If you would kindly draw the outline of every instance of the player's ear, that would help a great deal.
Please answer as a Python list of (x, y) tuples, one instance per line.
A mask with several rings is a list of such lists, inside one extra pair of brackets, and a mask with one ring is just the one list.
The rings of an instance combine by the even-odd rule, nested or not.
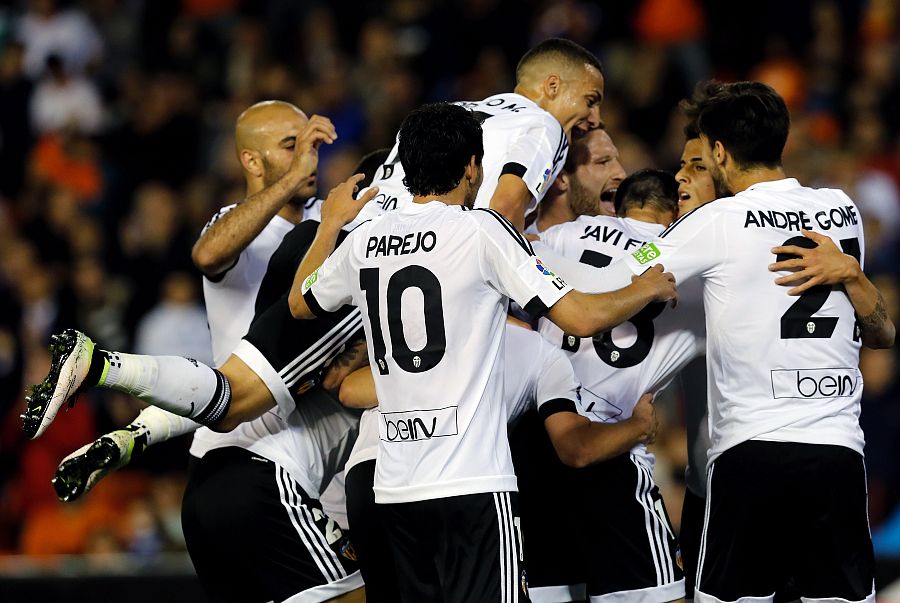
[(469, 162), (466, 166), (465, 171), (465, 178), (470, 181), (476, 180), (478, 176), (479, 165), (478, 165), (476, 156), (472, 155)]
[(728, 153), (721, 141), (716, 140), (713, 146), (713, 158), (717, 165), (723, 165), (726, 161)]
[(562, 83), (560, 76), (556, 74), (550, 74), (544, 78), (542, 87), (545, 96), (550, 99), (554, 99), (560, 94)]
[(239, 155), (240, 162), (244, 170), (253, 176), (258, 178), (263, 176), (264, 172), (264, 168), (260, 154), (258, 152), (246, 149), (242, 149)]
[(567, 192), (569, 188), (569, 180), (570, 176), (565, 171), (561, 171), (557, 176), (554, 181), (552, 186), (561, 193)]

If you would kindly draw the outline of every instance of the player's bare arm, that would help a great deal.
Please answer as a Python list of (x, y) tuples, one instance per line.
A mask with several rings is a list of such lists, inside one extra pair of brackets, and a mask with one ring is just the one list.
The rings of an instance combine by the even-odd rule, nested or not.
[(648, 444), (654, 441), (658, 427), (658, 422), (652, 402), (652, 394), (646, 394), (641, 397), (629, 419), (616, 423), (595, 423), (585, 417), (573, 412), (556, 412), (545, 419), (544, 424), (559, 458), (567, 465), (577, 468), (582, 468), (592, 464), (606, 460), (627, 452), (636, 445), (642, 443)]
[(778, 285), (793, 286), (787, 293), (792, 296), (797, 296), (817, 285), (840, 285), (844, 287), (858, 317), (863, 345), (875, 349), (892, 347), (895, 337), (895, 326), (888, 315), (883, 297), (876, 287), (866, 276), (859, 263), (853, 256), (843, 253), (829, 237), (815, 232), (803, 230), (803, 234), (818, 244), (813, 249), (797, 246), (782, 246), (771, 249), (774, 254), (788, 254), (796, 257), (771, 264), (768, 268), (774, 272), (788, 270), (792, 272), (775, 280)]
[[(327, 117), (313, 116), (293, 142), (294, 155), (290, 167), (282, 177), (267, 187), (249, 196), (233, 210), (229, 212), (209, 227), (192, 248), (192, 260), (201, 272), (208, 277), (217, 275), (232, 266), (240, 254), (259, 234), (272, 219), (296, 194), (301, 186), (315, 174), (318, 161), (317, 147), (322, 143), (331, 144), (337, 137), (333, 124)], [(241, 157), (242, 164), (249, 159)]]
[(375, 387), (374, 379), (370, 365), (366, 365), (353, 372), (349, 375), (341, 382), (339, 394), (339, 399), (342, 405), (349, 408), (366, 409), (378, 406), (378, 402)]
[(522, 178), (512, 174), (504, 174), (499, 178), (497, 186), (490, 202), (490, 208), (494, 209), (504, 215), (520, 232), (524, 230), (525, 224), (525, 211), (533, 197)]
[(329, 194), (322, 206), (322, 220), (314, 240), (298, 268), (289, 296), (289, 303), (293, 317), (300, 319), (312, 319), (316, 316), (310, 311), (302, 295), (302, 286), (307, 277), (324, 262), (334, 249), (341, 229), (354, 220), (363, 206), (377, 195), (378, 187), (369, 187), (358, 199), (353, 197), (359, 182), (365, 178), (365, 174), (356, 174), (349, 179), (335, 187)]
[(368, 367), (367, 345), (365, 340), (361, 339), (348, 347), (340, 354), (333, 359), (325, 373), (322, 380), (322, 387), (333, 393), (337, 393), (341, 385), (348, 376), (359, 369), (364, 367)]
[(677, 290), (674, 276), (664, 271), (663, 265), (657, 265), (640, 275), (632, 278), (632, 284), (619, 290), (607, 293), (589, 294), (574, 290), (565, 295), (550, 310), (547, 315), (549, 319), (566, 332), (582, 337), (589, 337), (599, 332), (608, 330), (629, 319), (651, 302), (677, 302)]

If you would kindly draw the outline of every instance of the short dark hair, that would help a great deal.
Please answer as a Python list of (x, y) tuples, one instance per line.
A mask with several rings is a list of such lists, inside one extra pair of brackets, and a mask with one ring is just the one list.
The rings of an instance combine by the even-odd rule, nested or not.
[(691, 97), (683, 100), (678, 105), (688, 120), (683, 130), (686, 140), (696, 139), (700, 137), (700, 132), (697, 121), (702, 108), (706, 105), (711, 95), (715, 94), (721, 90), (722, 84), (716, 81), (702, 82), (696, 86)]
[(740, 167), (776, 167), (781, 165), (783, 151), (790, 127), (789, 113), (783, 98), (769, 86), (760, 82), (748, 81), (724, 84), (716, 81), (709, 81), (698, 84), (691, 102), (696, 108), (696, 126), (700, 134), (706, 136), (711, 144), (719, 140)]
[(594, 54), (578, 44), (570, 40), (561, 38), (551, 38), (541, 42), (525, 53), (520, 60), (516, 68), (516, 79), (517, 83), (521, 82), (524, 72), (530, 64), (539, 59), (553, 57), (574, 64), (582, 65), (586, 63), (594, 67), (603, 75), (603, 68), (601, 62)]
[(366, 177), (356, 186), (361, 190), (371, 185), (372, 182), (377, 174), (377, 170), (382, 166), (387, 159), (390, 153), (390, 148), (381, 148), (371, 152), (362, 157), (354, 170), (354, 174), (359, 173), (363, 173)]
[(403, 184), (415, 196), (438, 195), (449, 193), (458, 185), (472, 156), (476, 157), (476, 163), (480, 164), (484, 153), (481, 124), (471, 111), (460, 106), (448, 103), (436, 103), (423, 105), (409, 114), (401, 126), (398, 138), (399, 157), (405, 173)]
[(619, 216), (623, 216), (627, 210), (633, 207), (641, 208), (648, 204), (661, 210), (677, 212), (678, 208), (678, 184), (674, 176), (668, 172), (656, 169), (643, 169), (635, 172), (623, 180), (617, 189), (614, 201), (615, 210)]

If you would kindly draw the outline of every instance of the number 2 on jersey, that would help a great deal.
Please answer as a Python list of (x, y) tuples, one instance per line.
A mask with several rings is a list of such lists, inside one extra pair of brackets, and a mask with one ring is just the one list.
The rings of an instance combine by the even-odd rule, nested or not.
[[(817, 285), (804, 292), (788, 309), (781, 317), (781, 339), (820, 338), (830, 338), (835, 331), (838, 321), (838, 317), (814, 317), (813, 315), (823, 307), (834, 288), (828, 285)], [(858, 238), (840, 239), (840, 246), (844, 253), (850, 255), (859, 261), (861, 253)], [(796, 236), (785, 241), (781, 246), (797, 246), (811, 249), (817, 246), (815, 242), (803, 236)], [(782, 261), (796, 257), (788, 254), (778, 254), (775, 261)], [(854, 340), (858, 339), (856, 327), (854, 329)]]
[[(388, 282), (386, 294), (387, 323), (392, 345), (392, 356), (399, 367), (407, 372), (416, 373), (427, 371), (437, 365), (443, 357), (446, 349), (446, 336), (440, 283), (434, 273), (419, 265), (409, 265), (395, 272)], [(381, 376), (389, 373), (386, 357), (386, 345), (382, 329), (379, 294), (380, 268), (365, 268), (360, 270), (360, 287), (365, 293), (372, 335), (373, 357)], [(424, 300), (424, 315), (426, 342), (422, 350), (414, 351), (409, 348), (405, 338), (402, 319), (401, 306), (403, 293), (410, 288), (417, 288), (422, 292)]]

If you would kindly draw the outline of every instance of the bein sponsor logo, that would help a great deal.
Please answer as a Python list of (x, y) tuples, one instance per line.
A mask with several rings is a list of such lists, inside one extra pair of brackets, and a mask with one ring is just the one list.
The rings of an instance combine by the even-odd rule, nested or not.
[(440, 409), (418, 410), (389, 413), (381, 413), (382, 420), (379, 425), (379, 436), (382, 441), (391, 442), (402, 442), (428, 440), (437, 437), (453, 436), (458, 435), (457, 413), (457, 405)]
[(851, 397), (861, 388), (861, 376), (857, 368), (826, 368), (824, 369), (786, 369), (772, 370), (771, 375), (773, 391), (773, 397), (777, 399), (784, 398), (818, 399), (844, 397)]

